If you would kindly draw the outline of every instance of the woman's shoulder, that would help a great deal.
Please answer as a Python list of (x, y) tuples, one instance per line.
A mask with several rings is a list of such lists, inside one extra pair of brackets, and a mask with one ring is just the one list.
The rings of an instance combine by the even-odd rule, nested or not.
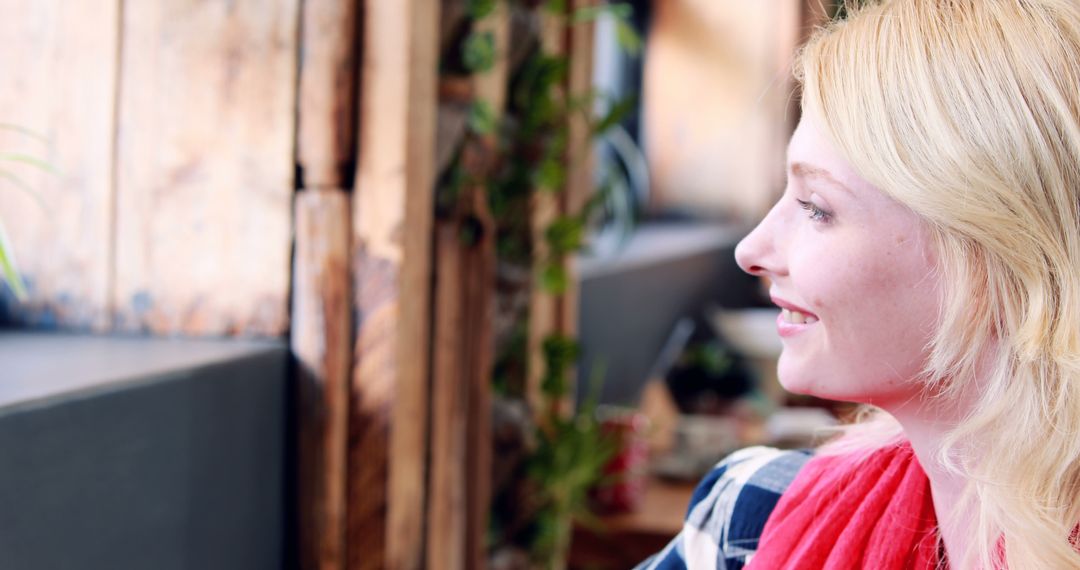
[(668, 547), (639, 568), (713, 568), (740, 569), (757, 549), (758, 540), (769, 516), (783, 493), (813, 454), (810, 450), (787, 450), (758, 446), (736, 451), (718, 463), (698, 484), (691, 498), (682, 532)]
[(741, 496), (747, 501), (770, 497), (761, 495), (780, 495), (788, 486), (802, 467), (813, 455), (812, 450), (785, 450), (762, 446), (756, 446), (739, 450), (729, 455), (718, 463), (698, 484), (693, 494), (687, 514), (688, 519), (692, 514), (695, 508), (703, 502), (715, 502), (722, 499), (738, 500)]
[(735, 452), (720, 462), (697, 486), (688, 509), (685, 524), (699, 529), (706, 538), (716, 541), (718, 548), (728, 556), (741, 558), (753, 553), (766, 521), (783, 493), (813, 453), (808, 450), (783, 450), (766, 447), (752, 447)]

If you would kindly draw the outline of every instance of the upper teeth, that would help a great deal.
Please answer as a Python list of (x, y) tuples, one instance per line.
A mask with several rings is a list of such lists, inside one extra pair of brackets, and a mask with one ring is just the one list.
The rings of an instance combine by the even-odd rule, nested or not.
[(811, 324), (817, 322), (817, 318), (813, 316), (797, 311), (786, 309), (782, 309), (783, 320), (795, 324)]

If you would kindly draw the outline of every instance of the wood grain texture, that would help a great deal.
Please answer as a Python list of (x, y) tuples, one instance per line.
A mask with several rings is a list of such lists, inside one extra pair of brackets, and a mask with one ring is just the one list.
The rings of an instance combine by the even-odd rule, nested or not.
[[(491, 424), (492, 404), (491, 387), (494, 357), (495, 249), (495, 223), (487, 207), (485, 187), (480, 183), (466, 188), (454, 216), (438, 222), (436, 248), (435, 325), (432, 378), (431, 475), (429, 479), (427, 568), (483, 569), (487, 564), (486, 536), (491, 496), (492, 444)], [(465, 168), (482, 180), (494, 151), (494, 140), (471, 137), (463, 151)], [(465, 234), (474, 236), (475, 242), (461, 239)]]
[(429, 531), (425, 567), (461, 570), (465, 568), (465, 538), (468, 524), (466, 487), (467, 483), (467, 429), (469, 418), (469, 386), (464, 367), (467, 313), (463, 300), (463, 273), (466, 269), (459, 237), (460, 228), (455, 219), (437, 222), (435, 253), (435, 292), (433, 298), (435, 309), (434, 342), (432, 351), (431, 430), (431, 456), (427, 518)]
[[(482, 183), (466, 186), (449, 217), (440, 221), (436, 244), (435, 343), (433, 350), (433, 369), (430, 489), (428, 503), (428, 568), (482, 569), (487, 566), (487, 531), (491, 494), (491, 380), (495, 349), (494, 328), (496, 247), (495, 243), (496, 227), (487, 206), (487, 191)], [(487, 101), (497, 118), (503, 113), (508, 92), (509, 12), (506, 4), (498, 3), (495, 11), (474, 26), (496, 38), (496, 66), (471, 78), (468, 90), (476, 99)], [(465, 139), (460, 164), (472, 180), (488, 179), (498, 146), (494, 135), (479, 136), (472, 134)]]
[(198, 2), (194, 0), (162, 0), (150, 2), (128, 2), (124, 5), (117, 160), (115, 309), (118, 329), (163, 334), (215, 334), (282, 335), (288, 328), (288, 303), (291, 205), (294, 164), (298, 0), (238, 0), (231, 2)]
[(300, 62), (297, 154), (304, 188), (342, 188), (351, 178), (355, 154), (358, 27), (358, 0), (305, 0), (303, 4)]
[[(491, 421), (492, 405), (491, 389), (495, 344), (493, 327), (495, 299), (496, 226), (488, 207), (486, 186), (481, 182), (466, 185), (448, 218), (439, 221), (436, 246), (435, 341), (433, 352), (432, 424), (431, 433), (431, 475), (429, 479), (427, 568), (483, 570), (487, 564), (487, 532), (491, 497), (492, 445)], [(495, 65), (487, 71), (472, 76), (468, 90), (478, 100), (488, 102), (497, 119), (502, 117), (507, 99), (509, 36), (509, 11), (506, 3), (498, 3), (492, 13), (475, 24), (477, 31), (491, 33), (496, 47)], [(470, 180), (484, 181), (491, 176), (497, 149), (496, 136), (469, 134), (461, 153), (461, 165)]]
[(366, 1), (364, 7), (363, 55), (361, 67), (359, 153), (353, 212), (356, 330), (351, 396), (348, 498), (348, 568), (419, 568), (423, 564), (425, 484), (427, 457), (431, 251), (436, 126), (439, 4), (438, 0)]
[(351, 237), (349, 196), (342, 190), (306, 190), (297, 194), (294, 209), (296, 229), (293, 278), (291, 346), (297, 360), (298, 373), (299, 475), (299, 545), (300, 567), (306, 569), (341, 570), (345, 561), (345, 495), (349, 384), (352, 359), (352, 346), (350, 249)]
[[(472, 213), (473, 223), (481, 228), (479, 241), (474, 248), (467, 268), (465, 286), (466, 295), (465, 304), (473, 322), (464, 335), (467, 341), (466, 352), (470, 359), (467, 368), (468, 403), (469, 415), (466, 436), (466, 470), (467, 528), (465, 538), (466, 568), (482, 570), (487, 566), (487, 534), (492, 492), (492, 460), (493, 440), (491, 424), (492, 410), (492, 387), (495, 344), (493, 326), (495, 307), (495, 272), (496, 268), (495, 223), (487, 207), (486, 188), (478, 187), (472, 194), (473, 209)], [(489, 141), (489, 148), (494, 148), (493, 141)]]
[[(5, 126), (0, 128), (0, 154), (29, 156), (50, 163), (56, 172), (51, 174), (23, 163), (0, 160), (0, 169), (6, 172), (0, 180), (0, 222), (6, 229), (29, 288), (30, 299), (17, 307), (6, 285), (0, 282), (0, 319), (31, 326), (102, 330), (109, 326), (109, 281), (112, 270), (111, 250), (114, 118), (119, 32), (119, 0), (87, 0), (73, 3), (62, 0), (1, 0), (0, 7), (0, 62), (5, 78), (0, 85), (0, 123), (34, 131), (33, 136)], [(19, 178), (24, 189), (8, 175)]]

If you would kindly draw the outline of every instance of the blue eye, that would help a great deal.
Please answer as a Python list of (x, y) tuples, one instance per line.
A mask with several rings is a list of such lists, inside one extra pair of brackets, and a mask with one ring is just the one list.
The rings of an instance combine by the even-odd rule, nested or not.
[(796, 199), (796, 201), (802, 209), (808, 212), (808, 216), (810, 220), (820, 222), (827, 222), (830, 218), (830, 214), (815, 205), (812, 202)]

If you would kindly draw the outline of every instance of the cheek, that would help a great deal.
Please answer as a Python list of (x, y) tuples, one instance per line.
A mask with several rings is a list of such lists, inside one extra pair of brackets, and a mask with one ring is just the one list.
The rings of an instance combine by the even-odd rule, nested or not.
[(806, 302), (817, 311), (824, 325), (816, 342), (814, 370), (814, 385), (806, 388), (824, 397), (834, 396), (860, 401), (875, 400), (892, 395), (904, 398), (915, 385), (910, 382), (922, 370), (937, 309), (935, 285), (931, 269), (918, 252), (867, 248), (860, 251), (849, 251), (813, 265), (807, 265), (801, 289)]

